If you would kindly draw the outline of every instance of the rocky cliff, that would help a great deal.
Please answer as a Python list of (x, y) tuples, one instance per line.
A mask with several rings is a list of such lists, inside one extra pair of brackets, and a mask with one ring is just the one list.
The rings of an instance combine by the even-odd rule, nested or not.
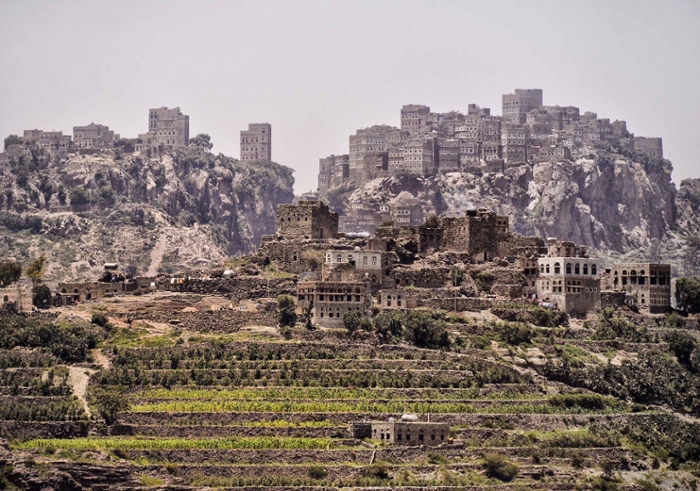
[(483, 207), (495, 210), (510, 217), (512, 230), (520, 234), (559, 238), (590, 246), (604, 257), (615, 258), (621, 257), (672, 261), (687, 273), (692, 273), (694, 264), (699, 268), (697, 256), (700, 228), (700, 180), (684, 180), (678, 192), (671, 179), (672, 165), (669, 161), (636, 155), (617, 153), (609, 149), (591, 148), (574, 161), (527, 163), (511, 166), (502, 172), (450, 173), (427, 178), (401, 176), (371, 181), (354, 191), (343, 194), (334, 189), (328, 194), (341, 206), (352, 202), (355, 207), (375, 206), (387, 203), (398, 194), (408, 192), (421, 201), (433, 204), (438, 213), (463, 211), (470, 208)]
[(48, 280), (93, 279), (105, 262), (115, 261), (141, 274), (153, 275), (256, 250), (262, 235), (274, 232), (276, 205), (292, 201), (293, 170), (272, 162), (243, 163), (223, 155), (217, 156), (201, 148), (191, 146), (154, 159), (144, 159), (136, 155), (122, 156), (119, 151), (93, 155), (71, 155), (65, 162), (50, 164), (36, 158), (3, 170), (0, 179), (0, 257), (15, 256), (20, 262), (44, 252), (49, 260)]

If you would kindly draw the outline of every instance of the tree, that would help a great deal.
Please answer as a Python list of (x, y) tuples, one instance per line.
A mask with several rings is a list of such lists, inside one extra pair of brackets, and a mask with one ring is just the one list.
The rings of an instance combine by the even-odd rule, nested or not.
[(23, 142), (22, 138), (16, 135), (10, 135), (4, 139), (4, 150), (8, 149), (10, 145), (18, 144), (22, 144)]
[(45, 272), (47, 261), (46, 257), (42, 253), (40, 256), (30, 263), (26, 270), (27, 276), (31, 279), (35, 286), (43, 282), (43, 277)]
[(294, 327), (297, 320), (296, 307), (294, 299), (288, 295), (279, 295), (277, 299), (278, 321), (280, 326)]
[(2, 262), (0, 265), (0, 287), (5, 287), (10, 285), (16, 282), (20, 279), (21, 275), (22, 269), (20, 264), (16, 262)]
[(402, 338), (404, 329), (403, 322), (403, 317), (401, 313), (397, 311), (385, 311), (379, 313), (374, 319), (374, 325), (376, 334), (381, 338), (388, 341), (392, 338)]
[(432, 348), (449, 347), (450, 343), (449, 335), (443, 322), (435, 319), (427, 312), (417, 311), (413, 311), (408, 313), (405, 323), (406, 339), (414, 345), (425, 348)]
[(33, 287), (32, 293), (33, 295), (33, 303), (36, 307), (41, 308), (46, 308), (50, 306), (51, 300), (51, 291), (46, 285), (42, 284), (38, 284)]
[(356, 332), (360, 328), (362, 317), (362, 313), (358, 310), (347, 310), (343, 315), (343, 319), (342, 317), (344, 327), (351, 333)]
[(70, 191), (70, 201), (71, 205), (81, 205), (90, 203), (90, 195), (89, 191), (81, 187), (76, 187)]
[(700, 278), (679, 278), (676, 283), (676, 300), (679, 309), (687, 312), (688, 313), (700, 313)]
[(189, 144), (198, 147), (207, 151), (211, 151), (213, 147), (213, 143), (211, 141), (211, 137), (207, 134), (199, 134), (191, 139), (190, 138)]
[(118, 413), (128, 411), (130, 408), (129, 400), (121, 390), (113, 389), (109, 390), (101, 389), (95, 393), (96, 404), (97, 404), (100, 414), (104, 419), (107, 425), (112, 425), (117, 419)]

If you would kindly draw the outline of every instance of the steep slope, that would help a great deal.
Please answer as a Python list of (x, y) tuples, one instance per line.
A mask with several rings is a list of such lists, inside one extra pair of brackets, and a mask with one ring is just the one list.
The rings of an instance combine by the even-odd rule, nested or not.
[(43, 253), (49, 258), (48, 280), (93, 279), (105, 261), (116, 261), (141, 274), (172, 270), (255, 250), (262, 235), (274, 231), (276, 205), (292, 201), (293, 170), (271, 162), (245, 163), (192, 146), (155, 159), (143, 159), (137, 155), (120, 156), (118, 152), (99, 155), (71, 155), (67, 161), (57, 164), (43, 164), (40, 159), (4, 170), (0, 178), (1, 195), (0, 208), (0, 257), (15, 256), (19, 261)]

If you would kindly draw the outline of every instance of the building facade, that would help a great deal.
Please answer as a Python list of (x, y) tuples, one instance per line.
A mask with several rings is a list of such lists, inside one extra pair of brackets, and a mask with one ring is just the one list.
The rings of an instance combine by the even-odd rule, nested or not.
[(267, 123), (252, 123), (248, 125), (248, 130), (242, 130), (240, 133), (240, 153), (242, 161), (255, 161), (259, 160), (272, 161), (271, 148), (271, 124)]
[(73, 142), (76, 147), (86, 149), (112, 148), (116, 140), (119, 139), (119, 134), (115, 135), (114, 131), (110, 130), (108, 126), (92, 123), (85, 126), (77, 126), (73, 128)]

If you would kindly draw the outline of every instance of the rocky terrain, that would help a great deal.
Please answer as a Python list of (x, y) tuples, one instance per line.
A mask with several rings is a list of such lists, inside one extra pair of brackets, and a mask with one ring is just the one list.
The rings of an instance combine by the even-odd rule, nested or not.
[(191, 145), (156, 159), (146, 159), (117, 150), (94, 155), (70, 154), (66, 162), (48, 163), (37, 157), (12, 168), (1, 169), (0, 180), (0, 257), (14, 257), (22, 262), (43, 253), (48, 259), (47, 281), (88, 280), (97, 276), (105, 262), (118, 262), (136, 274), (149, 275), (176, 270), (255, 250), (263, 234), (274, 232), (276, 205), (292, 201), (292, 169), (270, 162), (246, 163)]
[(502, 173), (450, 173), (429, 178), (402, 176), (370, 181), (358, 189), (334, 189), (329, 192), (331, 203), (337, 208), (387, 203), (401, 193), (410, 192), (418, 201), (432, 203), (438, 213), (463, 211), (475, 207), (485, 207), (510, 217), (511, 229), (520, 234), (557, 238), (591, 246), (602, 256), (632, 259), (661, 260), (673, 263), (681, 274), (700, 274), (700, 196), (700, 179), (683, 180), (678, 191), (671, 180), (672, 162), (627, 152), (623, 153), (606, 148), (587, 148), (573, 161), (511, 165)]
[[(626, 310), (607, 312), (583, 322), (524, 307), (508, 307), (479, 312), (449, 313), (436, 311), (379, 313), (368, 326), (352, 334), (344, 329), (278, 328), (275, 312), (256, 300), (245, 301), (246, 310), (234, 309), (239, 301), (211, 294), (161, 292), (145, 295), (107, 298), (78, 306), (19, 316), (0, 313), (0, 485), (5, 489), (39, 490), (214, 489), (282, 490), (286, 489), (509, 490), (532, 489), (650, 490), (696, 489), (700, 475), (700, 377), (699, 318), (644, 316)], [(383, 421), (407, 413), (450, 425), (450, 439), (438, 446), (392, 445), (378, 439), (354, 439), (351, 429), (353, 420)], [(430, 329), (446, 329), (440, 348), (428, 346), (411, 335), (413, 317), (429, 319)], [(380, 329), (383, 316), (392, 319), (391, 335)]]

